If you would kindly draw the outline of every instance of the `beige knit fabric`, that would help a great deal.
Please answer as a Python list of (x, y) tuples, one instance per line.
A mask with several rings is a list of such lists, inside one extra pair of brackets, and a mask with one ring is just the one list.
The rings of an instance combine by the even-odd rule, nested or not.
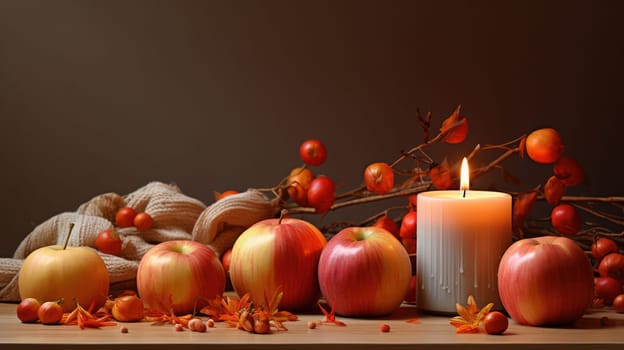
[(145, 211), (153, 217), (153, 224), (151, 228), (142, 232), (132, 227), (117, 229), (123, 241), (121, 252), (118, 257), (98, 252), (106, 264), (110, 277), (111, 293), (136, 287), (136, 273), (140, 259), (153, 245), (170, 240), (194, 240), (211, 246), (219, 255), (232, 246), (237, 237), (247, 228), (258, 221), (275, 216), (280, 211), (278, 199), (269, 200), (261, 192), (252, 189), (220, 200), (207, 207), (200, 201), (185, 195), (177, 186), (156, 182), (152, 182), (124, 196), (113, 193), (106, 193), (95, 197), (79, 206), (76, 212), (61, 213), (40, 224), (20, 243), (12, 258), (0, 258), (0, 301), (19, 301), (18, 281), (20, 268), (23, 261), (31, 252), (41, 247), (57, 244), (63, 244), (71, 223), (75, 224), (68, 244), (74, 246), (81, 245), (95, 247), (95, 240), (99, 232), (114, 226), (114, 216), (118, 209), (127, 206), (134, 208), (137, 212)]

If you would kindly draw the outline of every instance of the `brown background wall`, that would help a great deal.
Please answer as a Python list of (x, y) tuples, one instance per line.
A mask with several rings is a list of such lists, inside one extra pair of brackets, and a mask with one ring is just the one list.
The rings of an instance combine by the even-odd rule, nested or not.
[[(272, 186), (299, 162), (297, 148), (302, 139), (321, 138), (330, 150), (329, 162), (318, 170), (348, 187), (359, 184), (363, 167), (372, 161), (396, 159), (398, 152), (422, 141), (416, 116), (416, 109), (433, 112), (435, 126), (460, 102), (471, 123), (471, 133), (463, 145), (439, 148), (434, 154), (456, 161), (479, 143), (500, 143), (542, 126), (558, 127), (566, 144), (566, 154), (577, 156), (589, 174), (590, 182), (576, 189), (574, 193), (622, 195), (621, 168), (623, 30), (621, 16), (624, 2), (618, 1), (237, 1), (0, 1), (0, 184), (0, 217), (3, 228), (0, 256), (10, 257), (19, 241), (41, 222), (58, 213), (72, 210), (91, 197), (104, 192), (128, 193), (152, 180), (176, 183), (186, 193), (210, 204), (213, 190)], [(530, 187), (542, 182), (551, 169), (516, 158), (506, 165)], [(349, 213), (364, 218), (371, 213), (359, 208)]]

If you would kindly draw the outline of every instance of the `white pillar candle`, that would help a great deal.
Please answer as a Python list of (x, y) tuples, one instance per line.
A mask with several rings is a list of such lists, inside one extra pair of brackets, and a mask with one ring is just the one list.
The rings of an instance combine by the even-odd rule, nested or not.
[(464, 306), (469, 295), (473, 295), (479, 306), (494, 302), (494, 309), (502, 310), (497, 287), (497, 272), (500, 258), (511, 243), (512, 234), (511, 221), (512, 207), (510, 195), (501, 192), (461, 190), (433, 191), (420, 193), (417, 198), (417, 278), (418, 282), (417, 295), (417, 304), (420, 309), (436, 313), (456, 314), (456, 302)]

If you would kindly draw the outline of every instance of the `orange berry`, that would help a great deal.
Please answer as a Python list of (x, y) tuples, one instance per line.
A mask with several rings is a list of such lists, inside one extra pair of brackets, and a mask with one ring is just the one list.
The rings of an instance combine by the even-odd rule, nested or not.
[(529, 134), (526, 139), (525, 145), (527, 153), (532, 160), (539, 163), (552, 163), (558, 160), (563, 152), (564, 147), (558, 131), (552, 128), (544, 128), (533, 131)]

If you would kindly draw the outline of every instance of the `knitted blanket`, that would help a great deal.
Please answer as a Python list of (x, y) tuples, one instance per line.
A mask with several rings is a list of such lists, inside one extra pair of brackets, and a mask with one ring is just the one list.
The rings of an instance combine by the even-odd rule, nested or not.
[(261, 220), (275, 216), (280, 210), (278, 198), (270, 200), (262, 193), (253, 189), (234, 195), (226, 197), (208, 206), (198, 200), (183, 194), (177, 186), (156, 182), (152, 182), (126, 195), (111, 193), (101, 194), (80, 205), (76, 211), (61, 213), (38, 225), (19, 245), (12, 258), (0, 258), (0, 301), (15, 302), (20, 300), (18, 288), (19, 271), (24, 260), (33, 250), (50, 245), (62, 245), (68, 233), (70, 223), (75, 223), (68, 245), (73, 246), (89, 246), (95, 248), (95, 241), (98, 233), (114, 226), (114, 218), (117, 210), (123, 207), (132, 207), (138, 212), (145, 211), (153, 217), (153, 223), (150, 229), (140, 232), (135, 227), (116, 228), (123, 241), (121, 253), (117, 256), (107, 254), (97, 251), (105, 263), (109, 272), (111, 294), (127, 289), (136, 289), (136, 275), (140, 259), (150, 248), (159, 243), (171, 240), (194, 240), (210, 246), (219, 256), (234, 244), (237, 237), (248, 227)]

